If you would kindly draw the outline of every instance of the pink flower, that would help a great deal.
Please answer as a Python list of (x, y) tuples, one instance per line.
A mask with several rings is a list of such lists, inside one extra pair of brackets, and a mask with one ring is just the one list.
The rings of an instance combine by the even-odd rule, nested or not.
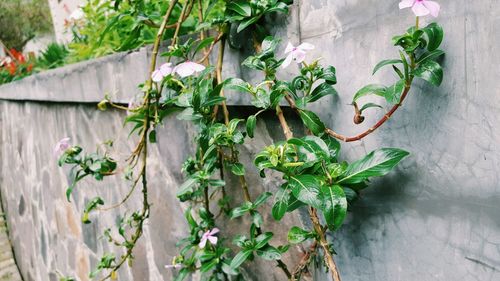
[(206, 67), (202, 65), (194, 62), (188, 61), (186, 61), (176, 66), (173, 70), (173, 72), (176, 72), (179, 76), (183, 77), (183, 78), (194, 74), (195, 73), (203, 71)]
[(206, 245), (208, 239), (212, 245), (216, 245), (218, 240), (218, 238), (214, 235), (216, 234), (220, 231), (219, 230), (218, 228), (214, 228), (214, 229), (207, 231), (204, 233), (199, 244), (200, 249), (201, 248), (204, 248)]
[(54, 148), (54, 154), (55, 156), (59, 156), (63, 153), (69, 148), (71, 147), (70, 143), (70, 139), (69, 137), (65, 137), (58, 142)]
[(285, 54), (289, 54), (288, 55), (282, 65), (282, 68), (285, 68), (289, 66), (293, 59), (296, 63), (300, 63), (304, 61), (306, 53), (306, 51), (315, 49), (313, 45), (308, 43), (303, 43), (299, 46), (295, 47), (289, 42), (285, 50)]
[(164, 63), (164, 64), (160, 66), (161, 67), (153, 72), (151, 77), (154, 82), (160, 82), (164, 79), (163, 78), (171, 74), (173, 71), (171, 64), (172, 63)]
[(415, 15), (420, 17), (421, 16), (426, 16), (430, 14), (434, 17), (438, 16), (440, 10), (440, 6), (437, 2), (428, 0), (402, 0), (399, 4), (399, 9), (409, 8), (411, 7)]
[(177, 269), (182, 267), (182, 265), (180, 264), (173, 264), (169, 265), (165, 265), (165, 268), (168, 269)]

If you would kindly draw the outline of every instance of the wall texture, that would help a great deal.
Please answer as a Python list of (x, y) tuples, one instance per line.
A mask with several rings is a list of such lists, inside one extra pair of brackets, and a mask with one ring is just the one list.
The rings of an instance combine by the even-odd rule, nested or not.
[[(497, 27), (500, 23), (500, 0), (459, 1), (443, 0), (439, 21), (447, 32), (443, 47), (446, 52), (444, 83), (439, 89), (418, 82), (404, 105), (382, 128), (362, 141), (343, 145), (344, 158), (351, 160), (379, 147), (401, 147), (413, 153), (393, 173), (375, 182), (353, 208), (344, 227), (333, 238), (338, 254), (336, 258), (344, 280), (418, 281), (444, 280), (500, 280), (500, 219), (499, 215), (500, 129), (496, 125), (500, 122), (499, 59), (500, 33)], [(90, 181), (79, 185), (72, 203), (65, 202), (64, 191), (67, 184), (66, 171), (56, 167), (51, 147), (62, 137), (68, 136), (88, 149), (105, 140), (118, 137), (117, 147), (131, 147), (121, 123), (123, 113), (113, 111), (101, 112), (95, 110), (95, 103), (108, 91), (119, 101), (126, 101), (136, 93), (136, 84), (144, 78), (148, 52), (146, 48), (137, 52), (120, 54), (51, 71), (0, 87), (0, 181), (0, 185), (18, 261), (25, 280), (57, 281), (58, 272), (75, 275), (81, 280), (87, 280), (86, 274), (95, 265), (98, 254), (110, 246), (100, 238), (103, 229), (114, 224), (115, 216), (126, 208), (94, 215), (92, 225), (82, 225), (79, 221), (85, 201), (100, 193), (110, 202), (115, 202), (129, 190), (118, 177), (96, 184)], [(285, 23), (289, 28), (276, 28), (278, 35), (295, 43), (308, 42), (317, 46), (310, 58), (321, 56), (324, 62), (337, 67), (339, 97), (322, 99), (314, 108), (330, 126), (345, 134), (354, 134), (373, 124), (384, 112), (375, 110), (363, 125), (352, 126), (352, 110), (347, 104), (356, 90), (368, 83), (394, 81), (386, 71), (370, 78), (371, 69), (379, 60), (397, 56), (396, 49), (391, 46), (389, 37), (413, 23), (409, 10), (398, 11), (396, 0), (384, 1), (369, 0), (353, 1), (311, 0), (294, 7)], [(182, 217), (183, 206), (174, 198), (175, 190), (182, 181), (180, 165), (193, 149), (192, 140), (196, 132), (190, 124), (169, 118), (159, 133), (157, 145), (152, 146), (150, 177), (152, 181), (150, 197), (153, 202), (152, 214), (145, 235), (137, 249), (134, 267), (120, 270), (120, 280), (171, 280), (171, 273), (162, 267), (176, 254), (175, 242), (187, 232)], [(242, 157), (248, 164), (257, 151), (274, 140), (283, 139), (275, 119), (271, 114), (257, 125), (259, 137), (244, 145)], [(250, 280), (285, 280), (284, 276), (269, 263), (252, 264), (246, 273)], [(225, 74), (258, 79), (237, 64), (245, 54), (233, 51), (227, 55)], [(259, 190), (273, 190), (279, 181), (272, 177), (263, 181), (251, 170), (250, 184)], [(275, 243), (283, 242), (288, 225), (303, 223), (299, 215), (287, 217), (285, 224), (267, 226), (281, 233)], [(234, 113), (245, 114), (246, 99), (234, 93), (229, 97)], [(239, 231), (242, 221), (227, 222), (225, 231)], [(139, 198), (133, 198), (127, 208), (139, 208)], [(295, 123), (295, 132), (300, 135), (300, 125), (290, 116)], [(289, 259), (298, 259), (296, 251)], [(318, 274), (317, 280), (328, 279)], [(294, 71), (292, 66), (284, 75)]]

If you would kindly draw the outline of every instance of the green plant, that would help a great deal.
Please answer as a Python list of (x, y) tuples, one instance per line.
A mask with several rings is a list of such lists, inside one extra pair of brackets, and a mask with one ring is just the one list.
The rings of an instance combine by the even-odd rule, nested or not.
[(46, 49), (41, 52), (37, 59), (37, 67), (44, 69), (50, 69), (54, 68), (59, 67), (65, 64), (65, 61), (69, 53), (69, 52), (66, 46), (62, 44), (50, 43), (46, 48)]
[[(129, 193), (118, 203), (109, 207), (100, 207), (106, 203), (100, 197), (90, 201), (85, 208), (83, 223), (89, 223), (89, 212), (118, 207), (127, 200), (141, 181), (143, 201), (142, 208), (121, 219), (118, 225), (119, 237), (114, 237), (110, 228), (104, 234), (111, 243), (123, 247), (124, 253), (120, 256), (105, 252), (91, 277), (101, 274), (102, 280), (117, 278), (117, 271), (125, 262), (133, 259), (133, 250), (141, 235), (151, 207), (148, 200), (147, 164), (148, 146), (156, 141), (156, 129), (172, 112), (179, 112), (176, 118), (196, 125), (195, 153), (187, 159), (182, 169), (187, 178), (177, 191), (178, 199), (191, 205), (184, 215), (191, 231), (179, 242), (180, 252), (167, 267), (179, 269), (176, 280), (184, 280), (189, 274), (200, 273), (203, 280), (241, 280), (241, 267), (245, 262), (258, 258), (275, 262), (289, 280), (300, 280), (316, 256), (323, 258), (325, 267), (335, 281), (341, 280), (333, 257), (335, 252), (328, 238), (343, 225), (349, 206), (369, 184), (370, 178), (384, 176), (410, 153), (397, 148), (383, 148), (372, 151), (360, 159), (350, 163), (343, 161), (340, 155), (340, 141), (349, 142), (362, 139), (386, 122), (408, 96), (413, 80), (418, 77), (438, 87), (442, 80), (443, 72), (438, 59), (445, 53), (438, 50), (443, 38), (443, 30), (435, 22), (421, 29), (418, 22), (404, 34), (393, 38), (394, 45), (400, 49), (399, 59), (383, 61), (376, 66), (374, 72), (387, 65), (392, 65), (397, 81), (390, 86), (368, 85), (354, 94), (355, 124), (363, 121), (363, 112), (367, 109), (382, 106), (366, 102), (360, 109), (357, 105), (368, 95), (382, 96), (393, 108), (369, 130), (353, 137), (343, 136), (328, 128), (308, 106), (326, 96), (338, 94), (334, 87), (337, 81), (335, 67), (328, 65), (321, 65), (318, 60), (307, 62), (304, 55), (315, 46), (305, 43), (295, 47), (289, 43), (282, 59), (275, 54), (279, 42), (269, 35), (261, 42), (257, 41), (258, 35), (252, 36), (257, 52), (241, 63), (247, 67), (262, 72), (263, 80), (255, 85), (235, 77), (223, 80), (222, 73), (225, 43), (234, 25), (241, 31), (251, 25), (254, 32), (267, 13), (287, 11), (282, 1), (227, 1), (224, 18), (205, 21), (205, 16), (220, 1), (208, 1), (207, 6), (200, 1), (188, 0), (181, 3), (180, 13), (174, 17), (174, 11), (179, 2), (171, 0), (156, 35), (149, 72), (150, 78), (139, 86), (143, 93), (140, 99), (131, 101), (128, 107), (116, 104), (106, 98), (98, 105), (101, 110), (109, 106), (129, 111), (124, 123), (131, 125), (131, 134), (140, 138), (122, 168), (131, 187)], [(254, 137), (257, 119), (266, 111), (275, 112), (282, 128), (285, 139), (263, 148), (255, 157), (254, 163), (263, 178), (270, 169), (282, 175), (282, 183), (279, 189), (251, 198), (246, 177), (246, 167), (240, 162), (238, 149), (248, 137)], [(58, 163), (72, 165), (75, 172), (66, 195), (70, 196), (76, 182), (86, 176), (92, 176), (99, 180), (106, 176), (115, 174), (118, 166), (107, 153), (84, 155), (78, 146), (71, 146), (67, 138), (57, 145), (57, 152), (62, 154)], [(273, 244), (274, 233), (264, 230), (262, 206), (273, 197), (272, 218), (279, 222), (286, 214), (302, 208), (308, 211), (312, 227), (307, 230), (293, 225), (287, 235), (289, 243), (282, 245)], [(230, 117), (224, 93), (227, 88), (250, 96), (258, 112), (244, 119)], [(232, 219), (247, 216), (252, 222), (248, 232), (229, 238), (219, 229), (217, 212)], [(304, 136), (294, 136), (279, 105), (286, 101), (302, 121), (308, 133)], [(181, 42), (179, 36), (182, 25), (193, 11), (198, 14), (195, 25), (200, 32), (199, 40), (188, 39)], [(301, 261), (292, 267), (282, 261), (290, 246), (310, 241), (308, 249)], [(168, 51), (163, 54), (169, 62), (158, 67), (156, 63), (160, 44), (172, 19), (177, 19)], [(236, 207), (226, 193), (227, 184), (224, 179), (232, 175), (239, 179), (243, 204)], [(279, 70), (294, 61), (301, 67), (293, 79), (276, 79)], [(216, 65), (210, 66), (209, 55), (219, 43)], [(203, 29), (209, 25), (219, 33), (208, 39)], [(239, 249), (235, 253), (229, 245), (230, 241)], [(217, 208), (212, 207), (210, 200), (217, 200)], [(173, 57), (178, 62), (175, 66), (170, 61)]]

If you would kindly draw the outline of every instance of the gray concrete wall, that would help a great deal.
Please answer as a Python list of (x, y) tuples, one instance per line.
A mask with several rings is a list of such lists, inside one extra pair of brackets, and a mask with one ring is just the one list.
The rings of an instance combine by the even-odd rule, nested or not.
[[(333, 238), (343, 280), (418, 281), (444, 280), (500, 280), (500, 219), (499, 215), (500, 129), (496, 125), (500, 122), (499, 59), (500, 33), (497, 27), (500, 23), (500, 2), (495, 0), (459, 1), (443, 0), (439, 21), (447, 33), (442, 48), (446, 51), (444, 83), (439, 89), (418, 82), (403, 106), (382, 128), (360, 142), (342, 145), (344, 158), (351, 160), (379, 147), (401, 147), (412, 153), (395, 172), (373, 183), (349, 214), (346, 225)], [(113, 93), (116, 101), (126, 101), (136, 93), (136, 84), (145, 78), (148, 50), (144, 49), (137, 52), (120, 54), (51, 71), (0, 87), (0, 184), (18, 260), (25, 280), (56, 280), (56, 271), (77, 276), (83, 280), (101, 252), (110, 246), (99, 237), (103, 229), (113, 224), (115, 216), (127, 208), (98, 215), (92, 225), (81, 225), (79, 218), (85, 201), (100, 193), (109, 203), (117, 200), (128, 191), (120, 179), (111, 179), (99, 184), (89, 181), (79, 185), (73, 203), (65, 202), (66, 171), (57, 168), (52, 153), (53, 144), (66, 134), (90, 150), (101, 141), (119, 136), (118, 148), (131, 147), (121, 123), (123, 112), (98, 112), (94, 105), (107, 92)], [(410, 10), (397, 10), (398, 1), (349, 1), (311, 0), (294, 7), (288, 20), (288, 29), (277, 28), (280, 37), (315, 44), (317, 49), (308, 57), (322, 56), (324, 63), (333, 64), (338, 70), (338, 98), (326, 98), (313, 107), (329, 125), (338, 131), (350, 135), (362, 131), (383, 115), (382, 111), (374, 112), (361, 126), (352, 125), (352, 110), (347, 104), (356, 90), (368, 83), (394, 81), (387, 71), (371, 78), (371, 69), (380, 60), (398, 55), (390, 43), (390, 37), (413, 23)], [(162, 268), (176, 252), (175, 243), (187, 231), (181, 215), (183, 207), (174, 197), (175, 189), (182, 181), (180, 165), (193, 149), (192, 138), (196, 132), (190, 124), (169, 118), (159, 132), (158, 144), (152, 146), (150, 177), (152, 181), (150, 196), (154, 204), (150, 221), (136, 253), (135, 267), (120, 270), (120, 280), (171, 280), (171, 274)], [(256, 152), (273, 140), (283, 139), (277, 123), (271, 114), (258, 124), (257, 138), (244, 145), (242, 157), (248, 164)], [(281, 272), (271, 269), (269, 263), (251, 264), (246, 272), (250, 280), (285, 280)], [(238, 62), (245, 54), (232, 52), (227, 55), (225, 74), (257, 79), (254, 74), (239, 67)], [(278, 183), (276, 179), (260, 180), (252, 170), (250, 180), (256, 190), (272, 190)], [(288, 216), (286, 223), (278, 225), (269, 220), (269, 227), (279, 231), (281, 242), (291, 223), (301, 224), (300, 216)], [(248, 101), (239, 96), (229, 95), (231, 105), (243, 105)], [(133, 198), (127, 207), (139, 209), (139, 198)], [(227, 231), (238, 228), (240, 221), (226, 224)], [(300, 135), (300, 125), (294, 128)], [(289, 75), (293, 67), (282, 75)]]

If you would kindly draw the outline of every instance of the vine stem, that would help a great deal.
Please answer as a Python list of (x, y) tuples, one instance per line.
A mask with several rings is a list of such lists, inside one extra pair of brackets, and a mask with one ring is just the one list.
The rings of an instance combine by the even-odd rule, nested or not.
[[(339, 273), (331, 252), (323, 227), (320, 222), (315, 209), (311, 207), (309, 209), (309, 214), (314, 228), (319, 238), (320, 245), (323, 249), (325, 261), (327, 265), (331, 272), (332, 277), (334, 281), (341, 281)], [(291, 131), (280, 107), (277, 105), (276, 111), (284, 134), (287, 140), (292, 139), (293, 135)]]
[(144, 222), (149, 215), (149, 209), (147, 181), (147, 133), (150, 127), (149, 109), (150, 101), (149, 95), (152, 88), (152, 80), (151, 75), (156, 67), (156, 60), (158, 55), (159, 47), (162, 37), (166, 29), (166, 25), (172, 13), (174, 7), (178, 0), (172, 0), (168, 9), (164, 17), (161, 25), (156, 37), (153, 49), (151, 62), (149, 72), (149, 77), (146, 83), (147, 84), (144, 101), (146, 107), (144, 121), (144, 127), (140, 142), (142, 164), (139, 177), (142, 177), (142, 181), (143, 205), (139, 222), (130, 242), (132, 246), (127, 248), (127, 252), (122, 256), (120, 260), (105, 277), (100, 280), (102, 281), (106, 280), (116, 275), (117, 270), (131, 257), (135, 245), (143, 233)]
[[(225, 38), (226, 37), (222, 36), (220, 42), (217, 64), (216, 69), (216, 75), (217, 83), (221, 84), (223, 80), (222, 77), (222, 72), (223, 62), (225, 47)], [(248, 185), (246, 179), (244, 175), (239, 176), (240, 183), (242, 187), (244, 199), (248, 202), (252, 202), (250, 194), (248, 189)], [(280, 259), (276, 261), (278, 267), (284, 272), (288, 279), (290, 279), (292, 275), (288, 269), (287, 265)], [(221, 104), (224, 117), (224, 121), (227, 127), (229, 123), (229, 113), (226, 102), (224, 100)], [(230, 148), (232, 161), (239, 162), (237, 153), (232, 145)], [(263, 232), (259, 226), (256, 231), (259, 235)], [(224, 93), (221, 88), (220, 96), (224, 97)], [(217, 112), (217, 108), (214, 108), (214, 118)]]

